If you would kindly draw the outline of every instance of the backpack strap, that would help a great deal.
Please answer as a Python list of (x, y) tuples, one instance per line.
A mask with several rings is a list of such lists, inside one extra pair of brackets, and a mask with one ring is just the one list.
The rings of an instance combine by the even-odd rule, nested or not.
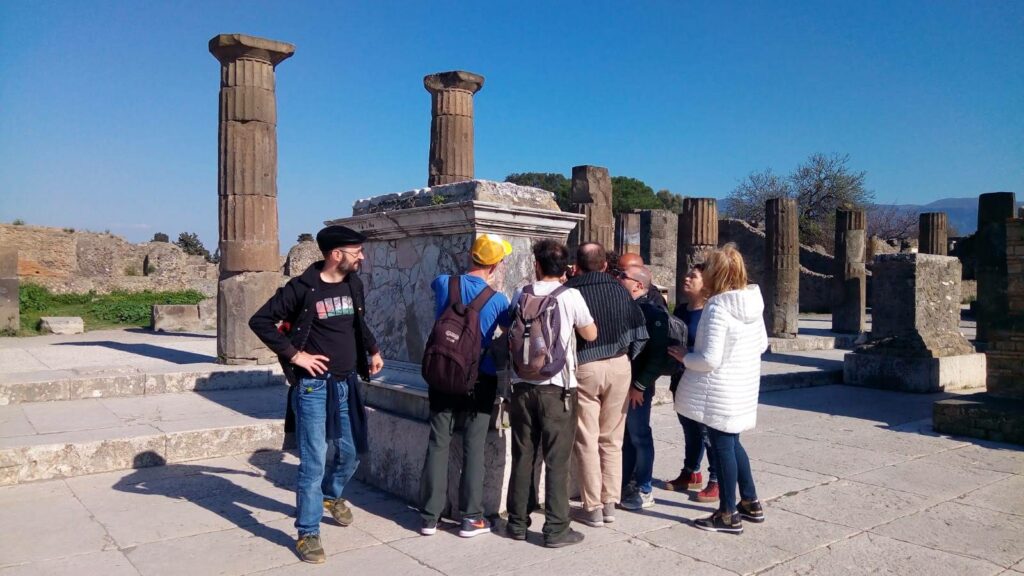
[(479, 314), (482, 309), (496, 292), (489, 286), (485, 286), (483, 290), (469, 303), (468, 308), (474, 310)]
[(449, 276), (448, 297), (448, 306), (452, 306), (457, 303), (461, 303), (460, 286), (460, 276), (456, 275)]

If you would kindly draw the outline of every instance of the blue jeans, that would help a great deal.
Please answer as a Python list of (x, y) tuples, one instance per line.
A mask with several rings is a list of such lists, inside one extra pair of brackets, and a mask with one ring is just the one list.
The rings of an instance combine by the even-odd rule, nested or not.
[(716, 460), (714, 452), (710, 448), (708, 429), (705, 425), (677, 413), (678, 419), (683, 429), (684, 437), (684, 458), (683, 469), (692, 472), (700, 472), (701, 464), (707, 446), (708, 468), (708, 482), (717, 482)]
[(738, 483), (741, 499), (748, 501), (757, 500), (756, 491), (748, 457), (740, 442), (739, 434), (733, 434), (722, 432), (708, 426), (707, 429), (712, 448), (717, 458), (720, 490), (719, 511), (731, 513), (736, 513), (736, 487)]
[(628, 483), (632, 478), (636, 482), (638, 489), (645, 494), (652, 492), (652, 481), (655, 452), (652, 431), (650, 426), (651, 406), (655, 388), (653, 384), (644, 391), (643, 404), (637, 407), (630, 406), (627, 413), (626, 424), (626, 434), (622, 449), (623, 475), (622, 473), (623, 494)]
[[(290, 391), (296, 419), (296, 439), (300, 460), (297, 478), (296, 515), (295, 525), (300, 537), (319, 533), (319, 526), (324, 512), (323, 501), (339, 499), (344, 488), (353, 475), (359, 463), (353, 439), (349, 416), (348, 395), (351, 380), (332, 378), (328, 380), (324, 374), (324, 378), (302, 378)], [(331, 439), (326, 438), (327, 400), (327, 389), (329, 385), (334, 385), (338, 402), (338, 428), (341, 438)], [(335, 449), (328, 460), (328, 447)]]

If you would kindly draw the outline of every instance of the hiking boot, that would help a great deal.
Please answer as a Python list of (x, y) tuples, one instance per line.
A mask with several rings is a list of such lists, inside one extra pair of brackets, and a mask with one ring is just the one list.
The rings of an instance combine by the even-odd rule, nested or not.
[(764, 512), (761, 504), (758, 500), (748, 501), (741, 500), (737, 506), (737, 512), (743, 519), (758, 523), (764, 522), (765, 518)]
[(460, 530), (458, 534), (460, 537), (469, 538), (482, 534), (491, 532), (491, 523), (485, 518), (480, 517), (475, 519), (463, 518)]
[(437, 520), (423, 520), (421, 525), (420, 532), (421, 535), (426, 536), (434, 535), (437, 530)]
[(684, 468), (681, 470), (680, 474), (677, 478), (665, 482), (665, 489), (670, 491), (683, 492), (690, 490), (699, 490), (703, 484), (702, 472), (692, 472)]
[(308, 563), (319, 564), (324, 563), (326, 559), (324, 550), (321, 544), (319, 534), (309, 534), (311, 535), (301, 536), (297, 539), (296, 548), (301, 560)]
[(717, 511), (709, 517), (693, 521), (693, 525), (699, 529), (709, 531), (736, 534), (742, 533), (743, 529), (739, 514), (731, 514), (719, 511)]
[(581, 543), (584, 539), (584, 535), (570, 528), (568, 528), (564, 534), (556, 538), (546, 539), (544, 545), (549, 548), (559, 548)]
[(615, 510), (616, 504), (610, 502), (604, 504), (602, 510), (601, 510), (603, 518), (603, 523), (611, 523), (615, 521)]
[(573, 509), (571, 515), (573, 520), (580, 522), (592, 527), (604, 527), (604, 517), (603, 508), (599, 508), (590, 512), (581, 508), (579, 509)]
[(623, 501), (620, 505), (623, 508), (629, 510), (638, 510), (653, 507), (655, 503), (654, 501), (653, 492), (645, 493), (641, 491), (638, 491)]
[(333, 500), (324, 500), (323, 504), (325, 509), (330, 512), (331, 515), (338, 524), (344, 527), (351, 525), (353, 521), (353, 515), (345, 500), (341, 498)]
[(696, 501), (701, 502), (718, 502), (720, 497), (719, 489), (719, 485), (717, 481), (709, 481), (708, 485), (696, 495)]

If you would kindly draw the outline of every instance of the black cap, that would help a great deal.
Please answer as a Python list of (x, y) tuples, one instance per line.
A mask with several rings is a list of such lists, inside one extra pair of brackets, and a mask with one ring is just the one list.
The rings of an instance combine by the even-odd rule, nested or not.
[(365, 242), (366, 238), (363, 234), (344, 226), (338, 225), (331, 225), (320, 230), (317, 235), (316, 240), (321, 252), (327, 252), (339, 247), (361, 244)]

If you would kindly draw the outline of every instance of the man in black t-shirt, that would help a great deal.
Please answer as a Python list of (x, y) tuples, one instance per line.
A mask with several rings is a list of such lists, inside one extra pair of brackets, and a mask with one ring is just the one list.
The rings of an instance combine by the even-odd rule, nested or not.
[[(296, 437), (300, 461), (297, 479), (296, 527), (298, 532), (297, 550), (303, 561), (322, 564), (326, 557), (320, 541), (319, 526), (325, 508), (342, 527), (351, 524), (354, 518), (341, 494), (359, 464), (358, 453), (367, 451), (366, 422), (359, 381), (382, 370), (383, 364), (375, 339), (366, 325), (362, 284), (356, 272), (363, 258), (363, 235), (343, 226), (329, 226), (318, 233), (316, 238), (325, 260), (314, 264), (279, 290), (250, 320), (250, 327), (265, 344), (278, 354), (286, 377), (291, 385), (289, 405), (294, 412)], [(332, 458), (327, 460), (328, 444), (335, 448)]]

